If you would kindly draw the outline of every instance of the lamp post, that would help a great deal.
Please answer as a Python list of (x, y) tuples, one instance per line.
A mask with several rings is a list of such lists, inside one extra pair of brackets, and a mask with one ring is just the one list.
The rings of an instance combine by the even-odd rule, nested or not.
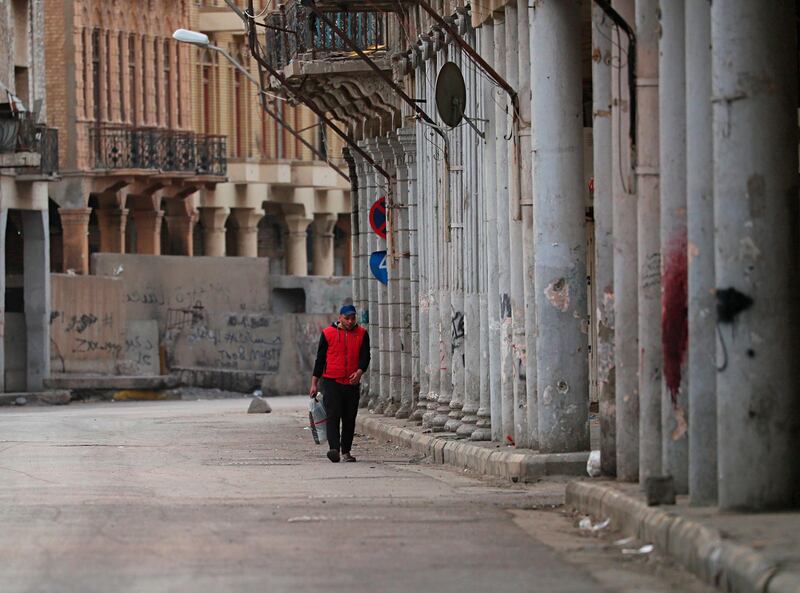
[(183, 29), (178, 29), (173, 34), (173, 39), (179, 42), (193, 45), (219, 53), (250, 81), (258, 88), (262, 107), (265, 112), (296, 138), (316, 156), (325, 162), (341, 176), (349, 182), (349, 176), (330, 161), (328, 157), (311, 144), (290, 126), (283, 121), (279, 114), (268, 107), (266, 100), (267, 96), (283, 99), (269, 93), (263, 89), (259, 80), (254, 76), (224, 48), (211, 44), (209, 37), (204, 33)]

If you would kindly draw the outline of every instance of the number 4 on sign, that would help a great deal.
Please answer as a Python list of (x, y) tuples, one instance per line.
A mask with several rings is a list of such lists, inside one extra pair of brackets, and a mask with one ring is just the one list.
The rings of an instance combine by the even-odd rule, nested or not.
[(370, 257), (370, 268), (373, 274), (378, 281), (384, 284), (388, 284), (388, 273), (387, 252), (384, 250), (373, 252)]

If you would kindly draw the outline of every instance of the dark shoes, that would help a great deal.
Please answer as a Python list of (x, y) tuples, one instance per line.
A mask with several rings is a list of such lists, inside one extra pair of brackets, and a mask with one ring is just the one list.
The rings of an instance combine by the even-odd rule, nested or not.
[(342, 454), (342, 461), (347, 462), (356, 462), (356, 458), (349, 453), (349, 452)]
[(340, 461), (340, 455), (338, 450), (330, 449), (327, 454), (328, 459), (332, 462), (337, 463)]

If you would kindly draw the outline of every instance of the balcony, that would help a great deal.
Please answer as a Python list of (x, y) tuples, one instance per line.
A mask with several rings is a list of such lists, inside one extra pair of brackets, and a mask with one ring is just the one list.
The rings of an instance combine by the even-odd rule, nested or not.
[[(265, 19), (268, 60), (274, 69), (282, 70), (296, 59), (305, 60), (353, 58), (353, 52), (340, 36), (326, 23), (318, 18), (310, 9), (297, 2), (290, 2), (278, 11), (269, 14)], [(384, 12), (358, 10), (354, 11), (325, 11), (326, 16), (355, 43), (358, 48), (366, 53), (385, 52), (388, 38), (388, 18)]]
[(48, 178), (56, 176), (59, 170), (58, 137), (58, 130), (35, 122), (37, 118), (34, 113), (19, 113), (12, 117), (0, 116), (0, 169), (14, 169), (17, 176), (37, 178)]
[(226, 140), (225, 136), (200, 135), (188, 132), (147, 128), (113, 127), (90, 128), (90, 141), (92, 149), (93, 169), (110, 171), (121, 170), (153, 170), (158, 172), (217, 177), (223, 177), (227, 174)]
[[(335, 30), (332, 26), (299, 0), (290, 0), (264, 17), (264, 36), (260, 45), (263, 58), (274, 71), (278, 71), (286, 80), (287, 85), (315, 103), (317, 107), (346, 124), (356, 138), (378, 134), (391, 128), (400, 118), (399, 102), (393, 91)], [(392, 26), (397, 3), (373, 2), (368, 3), (343, 0), (331, 1), (317, 0), (316, 7), (385, 73), (391, 76), (391, 52), (397, 49), (397, 41), (389, 34), (398, 27)], [(277, 93), (284, 91), (274, 79), (271, 84)]]

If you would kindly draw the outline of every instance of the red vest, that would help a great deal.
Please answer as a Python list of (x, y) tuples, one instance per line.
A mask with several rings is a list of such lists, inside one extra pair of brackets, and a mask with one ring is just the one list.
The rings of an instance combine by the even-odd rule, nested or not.
[(351, 330), (347, 331), (337, 326), (332, 325), (323, 330), (323, 334), (328, 344), (325, 368), (323, 378), (334, 380), (347, 385), (349, 376), (358, 369), (360, 350), (366, 330), (358, 325)]

